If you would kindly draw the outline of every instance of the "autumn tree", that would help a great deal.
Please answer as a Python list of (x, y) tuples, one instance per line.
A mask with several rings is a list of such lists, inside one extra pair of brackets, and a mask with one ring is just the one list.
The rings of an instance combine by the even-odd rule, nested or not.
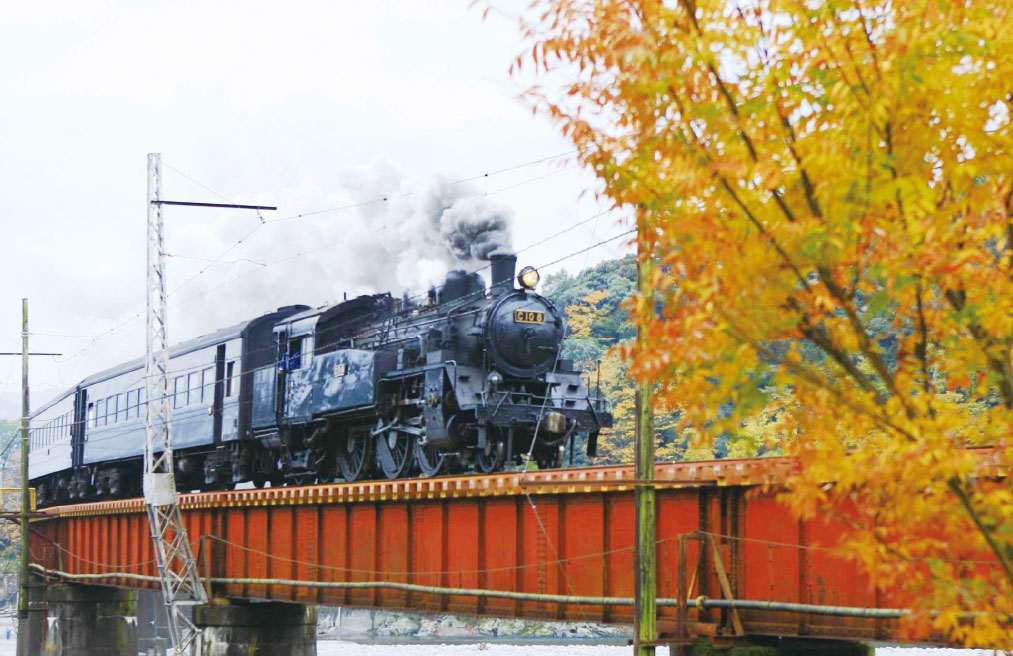
[[(764, 418), (778, 422), (804, 467), (791, 486), (790, 504), (803, 517), (852, 502), (861, 511), (847, 516), (846, 552), (858, 555), (883, 588), (905, 588), (920, 605), (911, 622), (930, 623), (967, 643), (1012, 647), (1008, 619), (1013, 610), (1013, 500), (1008, 482), (980, 471), (981, 453), (966, 447), (988, 446), (1006, 472), (1013, 458), (1009, 435), (1013, 416), (1013, 153), (1009, 120), (1013, 74), (1013, 4), (986, 0), (784, 0), (539, 0), (523, 26), (530, 46), (514, 65), (540, 75), (529, 97), (579, 149), (579, 160), (595, 172), (612, 204), (633, 209), (652, 294), (637, 298), (633, 314), (644, 330), (641, 348), (627, 349), (633, 374), (657, 385), (659, 401), (679, 406), (683, 425), (711, 442)], [(985, 557), (995, 565), (972, 568), (967, 562)]]

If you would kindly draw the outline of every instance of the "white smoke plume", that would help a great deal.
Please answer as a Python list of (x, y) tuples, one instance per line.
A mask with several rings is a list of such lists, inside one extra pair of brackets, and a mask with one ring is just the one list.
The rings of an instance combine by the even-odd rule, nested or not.
[[(307, 217), (265, 225), (170, 299), (173, 342), (184, 339), (263, 314), (285, 304), (317, 306), (368, 293), (422, 294), (432, 286), (441, 286), (450, 269), (480, 270), (488, 256), (498, 250), (512, 251), (513, 212), (483, 196), (473, 184), (452, 182), (447, 176), (428, 179), (414, 177), (387, 159), (378, 159), (366, 166), (345, 170), (337, 176), (335, 187), (326, 191), (312, 187), (283, 190), (276, 199), (280, 215), (307, 212)], [(258, 219), (249, 214), (227, 213), (214, 222), (186, 222), (169, 232), (169, 252), (211, 256), (224, 251)], [(169, 289), (191, 276), (208, 261), (176, 259), (171, 261)], [(356, 205), (361, 206), (343, 211), (312, 213), (319, 209)]]
[(483, 196), (471, 184), (450, 182), (444, 176), (424, 183), (414, 182), (389, 161), (379, 160), (369, 166), (347, 172), (341, 176), (341, 183), (360, 203), (384, 197), (388, 200), (359, 208), (359, 221), (349, 236), (350, 248), (344, 277), (358, 284), (370, 284), (383, 291), (417, 293), (433, 285), (441, 285), (448, 271), (455, 269), (475, 270), (497, 250), (512, 250), (513, 212)]

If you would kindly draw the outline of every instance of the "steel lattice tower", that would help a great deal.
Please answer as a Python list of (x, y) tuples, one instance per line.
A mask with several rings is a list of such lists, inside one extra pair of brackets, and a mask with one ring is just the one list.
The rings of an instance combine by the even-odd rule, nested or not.
[(147, 165), (148, 199), (147, 224), (147, 309), (146, 332), (146, 435), (143, 482), (144, 496), (164, 601), (167, 607), (172, 644), (176, 654), (182, 655), (192, 643), (199, 646), (199, 633), (191, 618), (192, 607), (207, 604), (207, 596), (198, 576), (196, 564), (178, 505), (173, 470), (168, 364), (169, 360), (166, 321), (167, 312), (164, 255), (164, 230), (161, 203), (161, 167), (160, 154), (148, 154)]

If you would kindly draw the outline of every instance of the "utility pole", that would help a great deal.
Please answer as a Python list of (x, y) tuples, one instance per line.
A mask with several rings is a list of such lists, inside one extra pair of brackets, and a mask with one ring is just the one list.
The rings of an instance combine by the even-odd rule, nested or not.
[(29, 360), (28, 333), (28, 298), (22, 298), (22, 396), (21, 441), (21, 501), (20, 524), (20, 573), (18, 606), (19, 618), (19, 653), (23, 656), (28, 655), (28, 597), (29, 575), (29, 515), (30, 509), (28, 467), (28, 432), (30, 405), (28, 381)]
[[(634, 656), (654, 656), (657, 638), (656, 618), (657, 570), (656, 547), (656, 491), (653, 484), (655, 456), (652, 409), (653, 386), (647, 382), (638, 382), (636, 397), (635, 456), (635, 521), (636, 525), (635, 566)], [(638, 291), (650, 312), (654, 313), (652, 278), (652, 265), (651, 254), (644, 251), (644, 227), (640, 226), (638, 237), (637, 259), (638, 263)], [(644, 320), (637, 316), (637, 349), (643, 354)]]
[(22, 656), (30, 654), (28, 622), (29, 610), (28, 590), (30, 586), (29, 564), (30, 560), (29, 543), (29, 519), (32, 510), (29, 483), (28, 461), (30, 399), (28, 382), (29, 356), (40, 355), (62, 355), (58, 353), (29, 353), (28, 312), (28, 298), (22, 298), (22, 349), (20, 353), (12, 352), (1, 352), (0, 356), (11, 356), (20, 355), (22, 359), (22, 410), (20, 434), (21, 506), (19, 514), (20, 532), (20, 556), (18, 610), (18, 639), (17, 652)]
[(143, 491), (156, 558), (174, 653), (180, 656), (193, 644), (199, 648), (199, 634), (189, 612), (193, 607), (207, 603), (207, 593), (198, 576), (196, 563), (178, 506), (175, 486), (171, 434), (171, 408), (169, 402), (169, 346), (166, 327), (167, 312), (165, 275), (164, 232), (162, 209), (164, 205), (262, 210), (276, 210), (273, 206), (244, 205), (161, 200), (161, 154), (152, 153), (147, 155), (147, 309), (146, 332), (146, 437), (144, 461)]

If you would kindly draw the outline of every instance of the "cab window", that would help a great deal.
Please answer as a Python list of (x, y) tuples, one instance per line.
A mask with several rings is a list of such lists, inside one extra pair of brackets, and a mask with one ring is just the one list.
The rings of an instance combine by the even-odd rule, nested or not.
[(300, 369), (302, 365), (302, 350), (303, 338), (294, 338), (289, 340), (288, 349), (288, 364), (287, 369), (290, 371)]

